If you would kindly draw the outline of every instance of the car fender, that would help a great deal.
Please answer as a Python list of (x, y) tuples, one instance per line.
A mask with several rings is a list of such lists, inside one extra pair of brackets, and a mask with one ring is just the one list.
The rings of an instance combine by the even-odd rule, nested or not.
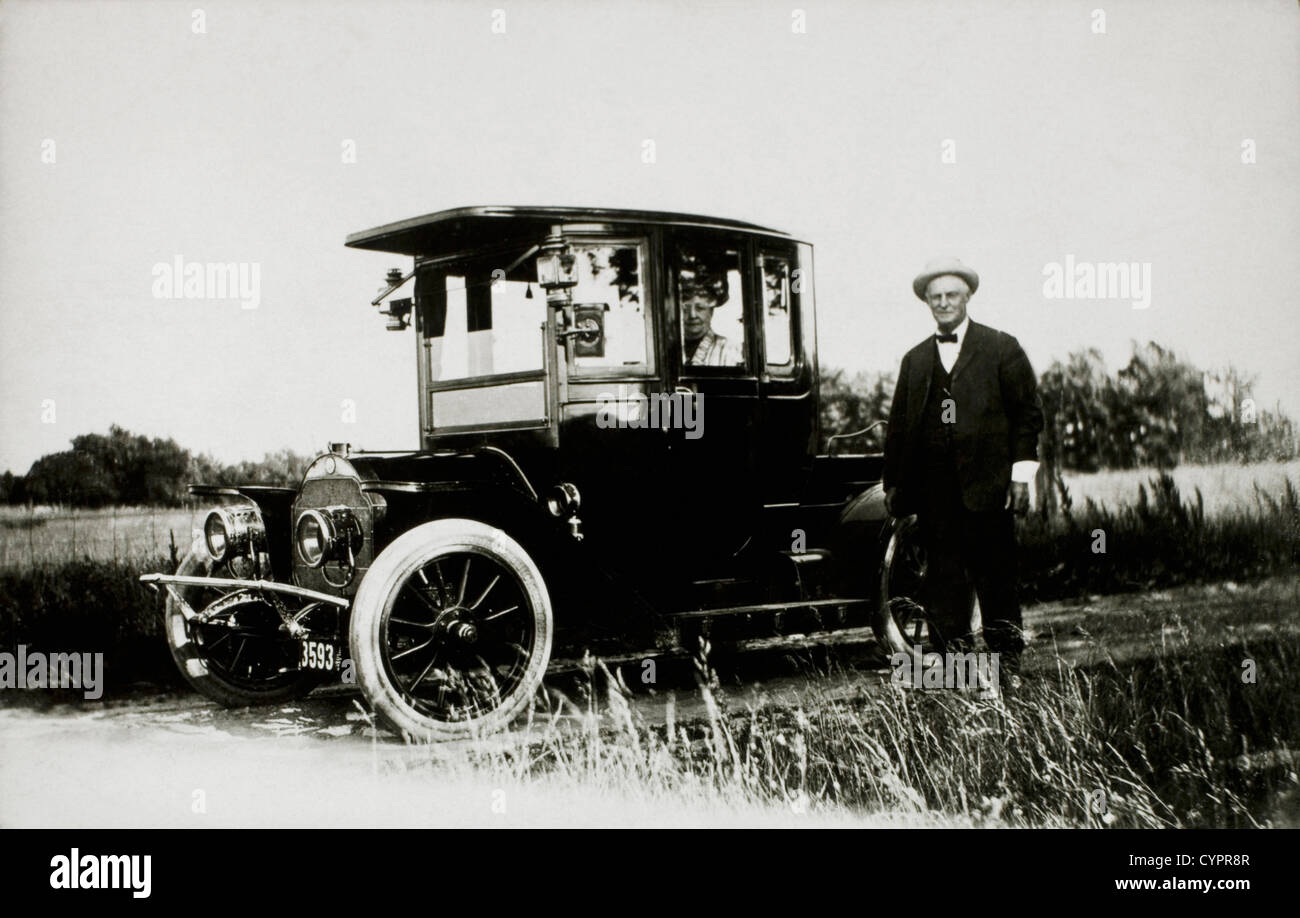
[(877, 580), (881, 561), (891, 528), (892, 518), (885, 506), (885, 496), (882, 484), (874, 484), (847, 502), (840, 514), (834, 537), (834, 553), (839, 562), (839, 586), (846, 594), (873, 597), (877, 594), (874, 586)]
[(890, 516), (885, 504), (885, 492), (882, 484), (874, 484), (856, 497), (850, 500), (842, 511), (839, 520), (841, 526), (857, 524), (884, 523)]

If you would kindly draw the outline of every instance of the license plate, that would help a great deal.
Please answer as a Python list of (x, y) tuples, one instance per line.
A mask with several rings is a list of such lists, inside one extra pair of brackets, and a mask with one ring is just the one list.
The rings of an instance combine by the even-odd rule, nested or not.
[(331, 671), (336, 668), (336, 650), (334, 645), (324, 642), (306, 640), (300, 643), (301, 650), (300, 663), (300, 669), (311, 669)]

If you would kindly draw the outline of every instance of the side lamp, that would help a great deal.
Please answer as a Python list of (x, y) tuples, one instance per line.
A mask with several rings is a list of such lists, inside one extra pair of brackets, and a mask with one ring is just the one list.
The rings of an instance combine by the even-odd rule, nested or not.
[(570, 303), (570, 291), (577, 283), (577, 268), (575, 255), (571, 252), (563, 235), (554, 231), (544, 241), (540, 247), (536, 262), (538, 284), (547, 292), (547, 305), (553, 307), (561, 307)]

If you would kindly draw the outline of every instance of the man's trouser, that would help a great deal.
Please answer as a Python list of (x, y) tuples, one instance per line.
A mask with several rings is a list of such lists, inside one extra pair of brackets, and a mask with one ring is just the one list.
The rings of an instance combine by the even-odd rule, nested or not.
[(939, 651), (964, 652), (971, 649), (974, 637), (970, 628), (973, 589), (979, 599), (985, 640), (990, 651), (1002, 654), (1000, 665), (1014, 672), (1023, 646), (1021, 610), (1017, 593), (1016, 550), (1013, 512), (1008, 510), (972, 511), (964, 507), (955, 477), (944, 476), (929, 490), (917, 515), (927, 556), (925, 599)]

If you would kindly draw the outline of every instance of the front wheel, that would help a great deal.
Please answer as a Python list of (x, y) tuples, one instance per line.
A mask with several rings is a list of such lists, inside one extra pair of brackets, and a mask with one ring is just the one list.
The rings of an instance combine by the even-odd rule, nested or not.
[[(924, 590), (928, 565), (916, 515), (892, 521), (890, 536), (881, 562), (878, 602), (872, 621), (873, 631), (888, 656), (898, 653), (912, 654), (917, 646), (925, 653), (936, 649), (928, 612), (924, 604)], [(972, 590), (970, 616), (970, 633), (978, 633), (981, 624), (979, 607)]]
[[(280, 615), (261, 598), (244, 591), (195, 585), (173, 585), (167, 593), (164, 628), (171, 655), (185, 680), (200, 693), (219, 704), (232, 707), (278, 703), (305, 695), (322, 680), (318, 673), (298, 670), (299, 643), (282, 633)], [(215, 565), (198, 539), (175, 572), (183, 576), (231, 576), (224, 565)], [(205, 623), (185, 616), (177, 595), (196, 612), (206, 611), (210, 614)]]
[(528, 706), (541, 684), (551, 653), (553, 620), (548, 591), (539, 569), (520, 544), (500, 529), (469, 519), (443, 519), (420, 525), (396, 539), (376, 559), (357, 590), (350, 621), (350, 645), (359, 684), (378, 714), (393, 728), (415, 739), (454, 739), (504, 728)]

